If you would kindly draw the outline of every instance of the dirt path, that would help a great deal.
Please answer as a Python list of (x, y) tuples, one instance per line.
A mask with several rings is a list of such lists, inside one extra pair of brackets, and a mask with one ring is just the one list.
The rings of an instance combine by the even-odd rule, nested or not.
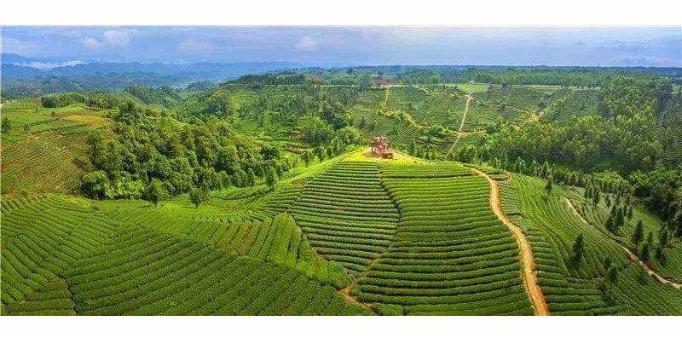
[(620, 241), (613, 239), (607, 234), (591, 224), (580, 214), (572, 203), (569, 199), (565, 197), (565, 199), (569, 206), (577, 217), (585, 224), (592, 227), (597, 228), (601, 232), (611, 239), (617, 242), (621, 246), (628, 256), (630, 260), (637, 263), (644, 268), (647, 273), (651, 276), (655, 277), (661, 283), (670, 285), (678, 289), (682, 288), (682, 283), (664, 277), (658, 273), (646, 263), (639, 259), (629, 248), (624, 245)]
[(418, 85), (413, 85), (413, 87), (424, 92), (425, 93), (430, 96), (432, 96), (432, 93), (428, 90)]
[(476, 174), (486, 179), (490, 185), (491, 189), (490, 198), (490, 205), (493, 211), (496, 215), (507, 227), (514, 235), (519, 249), (521, 264), (521, 275), (524, 286), (528, 294), (534, 309), (535, 315), (542, 316), (550, 315), (549, 308), (539, 283), (535, 270), (535, 262), (532, 250), (528, 241), (522, 229), (511, 221), (504, 213), (501, 207), (500, 198), (500, 192), (498, 183), (485, 173), (477, 169), (471, 168)]
[(460, 139), (463, 135), (463, 132), (462, 132), (465, 122), (471, 100), (473, 100), (473, 96), (470, 94), (464, 95), (467, 99), (465, 106), (465, 110), (459, 127), (456, 139), (453, 144), (449, 150), (446, 154), (445, 158), (447, 159), (451, 154)]
[(360, 302), (355, 295), (351, 293), (352, 289), (356, 286), (360, 280), (368, 275), (371, 268), (378, 262), (382, 255), (380, 255), (372, 260), (371, 261), (362, 272), (358, 273), (353, 279), (349, 285), (338, 290), (344, 297), (347, 301), (361, 305), (369, 309), (372, 309), (372, 304), (364, 302)]

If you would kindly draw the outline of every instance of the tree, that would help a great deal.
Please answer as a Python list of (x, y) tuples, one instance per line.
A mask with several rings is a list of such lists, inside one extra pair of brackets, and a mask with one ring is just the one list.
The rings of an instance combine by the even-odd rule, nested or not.
[(660, 263), (665, 265), (667, 262), (667, 255), (665, 254), (664, 245), (660, 244), (659, 244), (655, 251), (655, 256), (656, 258)]
[(256, 182), (255, 175), (255, 173), (253, 169), (249, 168), (246, 174), (247, 174), (247, 185), (250, 186), (254, 186)]
[(11, 129), (11, 123), (8, 117), (6, 116), (5, 115), (2, 119), (1, 124), (1, 129), (2, 133), (6, 133), (10, 131)]
[(574, 268), (578, 268), (580, 265), (582, 261), (584, 254), (584, 237), (582, 233), (578, 235), (578, 236), (574, 242), (572, 248), (571, 263)]
[(660, 246), (663, 247), (667, 246), (670, 241), (671, 237), (669, 229), (664, 225), (661, 225), (659, 229), (658, 238)]
[(650, 260), (650, 256), (653, 239), (653, 234), (650, 232), (647, 237), (646, 241), (643, 245), (641, 250), (640, 251), (639, 257), (643, 262), (647, 262)]
[(611, 283), (616, 283), (618, 278), (618, 269), (615, 267), (611, 267), (613, 268), (608, 269), (606, 279)]
[(600, 200), (600, 192), (597, 190), (595, 190), (593, 198), (593, 202), (594, 206), (597, 206), (599, 204)]
[(149, 185), (145, 194), (145, 198), (156, 205), (163, 199), (165, 195), (165, 191), (162, 182), (158, 179), (154, 178)]
[(643, 245), (641, 251), (640, 249), (639, 258), (644, 262), (645, 262), (649, 261), (650, 257), (650, 244), (647, 242), (646, 241)]
[(265, 175), (266, 184), (273, 190), (278, 180), (278, 176), (277, 176), (276, 172), (272, 166), (269, 166), (266, 171), (266, 177)]
[(638, 220), (634, 231), (632, 235), (631, 240), (637, 247), (642, 240), (644, 236), (643, 233), (643, 224), (641, 220)]
[(189, 194), (190, 201), (195, 205), (195, 208), (198, 208), (202, 202), (206, 199), (207, 193), (207, 191), (194, 187), (190, 189)]
[(550, 194), (552, 192), (553, 182), (553, 178), (550, 174), (547, 178), (547, 182), (544, 189), (546, 190), (544, 191), (548, 193), (546, 194)]
[(82, 194), (88, 197), (95, 199), (102, 199), (106, 197), (106, 192), (109, 181), (107, 176), (104, 171), (94, 171), (82, 175), (80, 189)]
[(617, 209), (616, 213), (616, 217), (615, 221), (616, 223), (616, 227), (618, 227), (623, 226), (624, 222), (625, 211), (624, 207), (620, 207), (622, 208)]
[(611, 232), (615, 233), (617, 230), (617, 226), (616, 226), (614, 221), (613, 216), (609, 215), (606, 220), (605, 225), (606, 229)]
[(306, 150), (306, 151), (302, 153), (301, 157), (306, 167), (307, 166), (308, 166), (312, 160), (313, 156), (312, 152), (309, 151), (311, 150)]
[(325, 158), (326, 152), (324, 148), (324, 147), (319, 146), (315, 148), (314, 151), (317, 157), (320, 161), (323, 161)]

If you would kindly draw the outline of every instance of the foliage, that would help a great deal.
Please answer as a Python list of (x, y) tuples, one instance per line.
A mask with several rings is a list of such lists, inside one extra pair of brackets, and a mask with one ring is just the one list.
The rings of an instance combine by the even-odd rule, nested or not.
[[(193, 187), (212, 189), (220, 188), (229, 183), (239, 186), (253, 186), (256, 182), (255, 171), (261, 172), (261, 168), (265, 163), (264, 156), (261, 152), (267, 149), (258, 148), (258, 144), (243, 136), (233, 133), (230, 127), (223, 122), (214, 121), (204, 124), (196, 125), (184, 123), (169, 117), (159, 116), (153, 112), (144, 111), (129, 103), (121, 107), (119, 114), (115, 118), (114, 130), (116, 139), (106, 139), (99, 133), (95, 132), (88, 139), (90, 161), (95, 169), (106, 173), (109, 184), (117, 181), (130, 182), (140, 181), (148, 188), (156, 178), (167, 194), (174, 195), (187, 192)], [(131, 193), (123, 197), (139, 197), (143, 193)], [(93, 197), (101, 198), (104, 196), (86, 192)], [(276, 157), (268, 150), (266, 158)], [(109, 199), (113, 196), (103, 195)]]

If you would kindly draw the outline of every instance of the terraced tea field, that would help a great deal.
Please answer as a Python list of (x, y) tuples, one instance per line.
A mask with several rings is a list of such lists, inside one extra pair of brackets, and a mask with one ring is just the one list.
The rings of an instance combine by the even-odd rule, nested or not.
[[(273, 190), (264, 185), (216, 191), (197, 209), (185, 194), (154, 204), (139, 200), (113, 200), (97, 201), (61, 194), (18, 194), (2, 198), (2, 313), (10, 315), (500, 315), (527, 315), (548, 313), (552, 315), (682, 315), (682, 291), (651, 278), (638, 263), (629, 260), (621, 245), (601, 227), (604, 207), (582, 209), (583, 199), (580, 190), (556, 186), (550, 195), (544, 191), (544, 180), (456, 162), (430, 162), (399, 154), (396, 160), (373, 160), (356, 151), (307, 167), (301, 166), (290, 171)], [(572, 244), (580, 233), (586, 238), (583, 264), (575, 269), (570, 262)], [(638, 207), (634, 216), (653, 226), (659, 222)], [(530, 246), (531, 264), (526, 261), (520, 237)], [(655, 269), (675, 277), (675, 264)], [(617, 281), (605, 280), (611, 268), (618, 269)], [(522, 230), (520, 235), (509, 226), (509, 221)], [(630, 225), (622, 230), (626, 237), (632, 233)], [(496, 209), (498, 194), (502, 213)]]
[[(281, 215), (272, 220), (248, 224), (228, 224), (218, 238), (207, 240), (197, 235), (181, 234), (182, 222), (172, 228), (160, 223), (165, 216), (149, 209), (154, 220), (130, 213), (145, 209), (125, 210), (94, 206), (88, 201), (52, 195), (8, 203), (3, 209), (2, 314), (25, 315), (70, 315), (74, 314), (97, 315), (197, 315), (258, 315), (318, 315), (371, 314), (369, 310), (357, 304), (347, 303), (334, 287), (314, 279), (322, 278), (339, 286), (346, 281), (342, 267), (326, 261), (315, 254), (288, 215)], [(183, 227), (206, 231), (207, 225), (191, 226), (187, 224)], [(174, 233), (161, 232), (163, 226)]]
[(8, 194), (15, 194), (21, 192), (27, 193), (62, 192), (71, 192), (76, 189), (82, 170), (74, 164), (74, 159), (78, 156), (85, 156), (84, 136), (62, 136), (53, 132), (48, 132), (31, 136), (11, 144), (2, 150), (2, 192)]
[[(547, 196), (543, 191), (544, 184), (540, 180), (515, 174), (513, 182), (503, 184), (505, 208), (514, 221), (525, 229), (533, 249), (536, 258), (539, 281), (547, 299), (552, 314), (559, 315), (611, 314), (678, 315), (682, 306), (682, 292), (668, 285), (662, 284), (649, 277), (638, 264), (629, 261), (621, 246), (594, 227), (586, 224), (582, 220), (570, 206), (566, 198), (576, 198), (576, 194), (560, 189)], [(570, 266), (571, 246), (580, 233), (585, 237), (585, 253), (583, 263), (577, 270)], [(610, 283), (605, 287), (601, 285), (607, 272), (606, 259), (611, 259), (611, 266), (618, 268), (620, 275), (616, 283)]]
[(500, 314), (531, 314), (532, 310), (521, 283), (517, 248), (513, 237), (492, 212), (488, 204), (489, 188), (484, 180), (456, 164), (442, 164), (438, 166), (422, 166), (414, 168), (412, 172), (402, 172), (400, 168), (386, 164), (382, 174), (386, 186), (399, 207), (401, 215), (395, 239), (389, 248), (358, 282), (357, 295), (362, 300), (397, 306), (399, 311), (409, 314), (481, 315)]
[(297, 222), (301, 226), (312, 246), (328, 259), (340, 263), (353, 274), (363, 271), (371, 262), (387, 249), (393, 239), (399, 219), (398, 211), (380, 180), (378, 167), (375, 163), (346, 161), (339, 164), (308, 183), (290, 210)]

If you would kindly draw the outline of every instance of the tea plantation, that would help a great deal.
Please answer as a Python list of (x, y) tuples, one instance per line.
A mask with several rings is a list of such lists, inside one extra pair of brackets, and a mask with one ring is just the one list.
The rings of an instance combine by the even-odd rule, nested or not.
[[(431, 162), (409, 157), (390, 161), (368, 158), (356, 151), (309, 167), (294, 168), (273, 190), (263, 186), (217, 190), (198, 209), (183, 195), (155, 204), (139, 200), (94, 201), (64, 194), (38, 194), (4, 197), (2, 203), (2, 313), (10, 315), (477, 315), (531, 315), (536, 312), (521, 275), (520, 249), (513, 233), (491, 210), (489, 183), (468, 166), (455, 162)], [(616, 314), (682, 315), (682, 291), (649, 275), (639, 263), (632, 261), (614, 236), (603, 228), (606, 207), (585, 203), (579, 188), (558, 186), (550, 195), (544, 191), (544, 181), (519, 174), (505, 175), (486, 167), (500, 187), (502, 211), (523, 230), (535, 257), (534, 273), (552, 315)], [(665, 278), (679, 279), (678, 244), (674, 244), (668, 264), (651, 263)], [(571, 265), (572, 245), (579, 234), (584, 237), (584, 257), (580, 266)], [(657, 219), (638, 207), (634, 215), (652, 229)], [(618, 278), (609, 280), (609, 269), (617, 269)], [(625, 237), (631, 236), (633, 227), (628, 224)]]

